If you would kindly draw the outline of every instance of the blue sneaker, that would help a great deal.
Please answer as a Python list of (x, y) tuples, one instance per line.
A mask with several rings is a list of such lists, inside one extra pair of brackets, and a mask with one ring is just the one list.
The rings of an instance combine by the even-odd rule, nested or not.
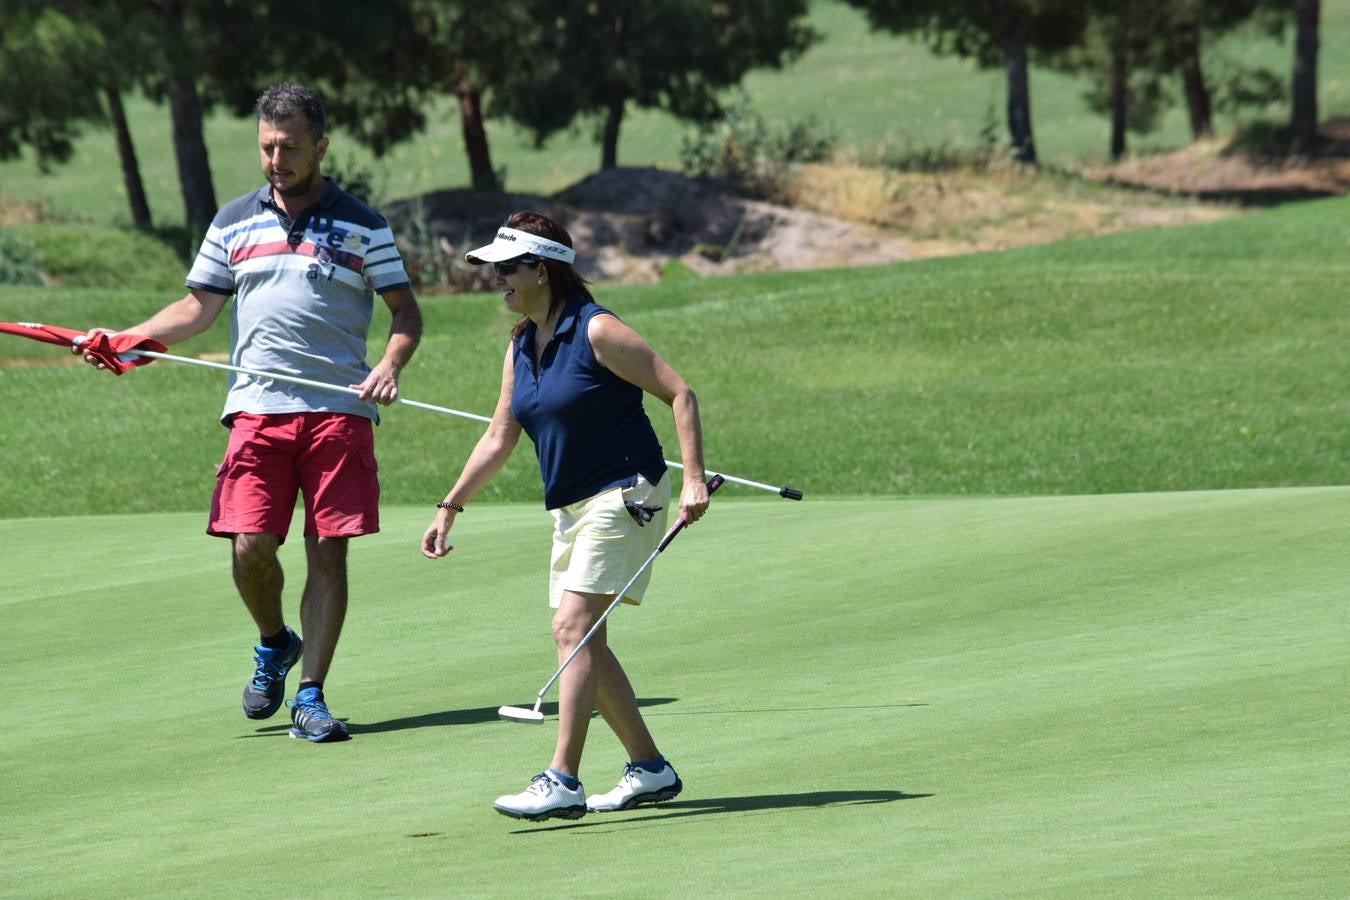
[(343, 741), (350, 737), (345, 723), (330, 714), (320, 690), (314, 687), (305, 687), (298, 691), (295, 700), (287, 703), (291, 710), (292, 728), (289, 735), (296, 739), (305, 739), (311, 742)]
[(274, 715), (281, 706), (285, 695), (285, 680), (288, 672), (302, 656), (302, 639), (287, 626), (289, 642), (286, 648), (277, 651), (261, 645), (255, 646), (255, 672), (243, 691), (242, 704), (244, 715), (251, 719), (265, 719)]

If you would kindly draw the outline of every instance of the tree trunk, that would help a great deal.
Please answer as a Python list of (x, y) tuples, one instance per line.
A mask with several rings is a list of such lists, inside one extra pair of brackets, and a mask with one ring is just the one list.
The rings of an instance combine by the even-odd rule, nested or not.
[(1194, 141), (1212, 137), (1213, 133), (1210, 93), (1205, 81), (1201, 64), (1200, 45), (1198, 37), (1192, 40), (1188, 40), (1185, 46), (1182, 67), (1183, 84), (1191, 128)]
[(172, 123), (172, 132), (181, 190), (184, 202), (186, 224), (192, 235), (205, 234), (217, 210), (207, 150), (202, 131), (202, 110), (195, 83), (192, 79), (174, 75), (168, 85), (168, 92)]
[(1128, 75), (1129, 71), (1127, 54), (1122, 42), (1117, 41), (1112, 49), (1111, 60), (1110, 89), (1111, 127), (1110, 142), (1110, 156), (1113, 161), (1118, 161), (1125, 155), (1127, 138)]
[(208, 156), (202, 129), (202, 108), (191, 63), (192, 55), (183, 20), (183, 3), (179, 0), (164, 0), (158, 7), (169, 45), (169, 57), (165, 74), (165, 86), (170, 108), (174, 149), (185, 212), (185, 223), (193, 241), (206, 232), (217, 210)]
[(139, 169), (138, 163), (120, 95), (120, 90), (109, 85), (105, 90), (105, 96), (114, 128), (120, 164), (134, 226), (143, 230), (152, 229), (152, 219)]
[(1037, 165), (1037, 158), (1032, 131), (1026, 46), (1019, 24), (1008, 30), (1004, 38), (1004, 44), (1008, 85), (1007, 114), (1013, 159), (1022, 164)]
[(1290, 128), (1294, 150), (1307, 150), (1316, 142), (1318, 123), (1317, 96), (1317, 69), (1319, 42), (1320, 0), (1296, 0), (1296, 29), (1295, 50), (1292, 80), (1292, 108)]
[(461, 118), (462, 134), (470, 166), (471, 183), (474, 190), (487, 191), (500, 191), (500, 186), (492, 165), (481, 109), (481, 91), (468, 77), (461, 73), (456, 85), (456, 90)]
[[(627, 91), (623, 84), (611, 83), (609, 87), (609, 96), (602, 139), (602, 150), (601, 171), (617, 167), (617, 147), (620, 128), (624, 114)], [(626, 19), (621, 12), (615, 11), (612, 23), (612, 32), (611, 43), (613, 60), (624, 60), (628, 43), (626, 39)]]
[(617, 146), (621, 122), (624, 114), (625, 101), (621, 96), (610, 100), (607, 111), (603, 135), (601, 170), (617, 167)]

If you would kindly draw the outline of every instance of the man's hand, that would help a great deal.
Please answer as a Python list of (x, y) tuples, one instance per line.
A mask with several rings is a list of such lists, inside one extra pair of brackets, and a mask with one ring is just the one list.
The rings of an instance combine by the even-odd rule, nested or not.
[(398, 369), (392, 365), (382, 361), (369, 374), (359, 385), (350, 385), (360, 391), (359, 397), (364, 400), (370, 400), (387, 407), (398, 399)]
[(98, 327), (88, 330), (82, 339), (76, 339), (79, 341), (71, 346), (71, 352), (75, 354), (82, 354), (85, 362), (101, 370), (107, 368), (96, 355), (83, 352), (84, 343), (100, 334), (114, 335), (119, 333), (112, 329)]

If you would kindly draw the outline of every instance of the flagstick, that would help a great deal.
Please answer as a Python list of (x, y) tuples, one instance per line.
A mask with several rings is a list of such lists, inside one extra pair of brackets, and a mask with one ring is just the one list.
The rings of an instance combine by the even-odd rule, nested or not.
[[(139, 356), (222, 370), (249, 376), (256, 379), (278, 381), (335, 392), (360, 395), (359, 389), (331, 384), (293, 376), (147, 350), (130, 350), (121, 356)], [(778, 487), (709, 470), (707, 476), (720, 474), (724, 480), (750, 487), (773, 492), (787, 499), (799, 500), (803, 497), (800, 490), (789, 487)], [(446, 407), (409, 400), (399, 397), (395, 402), (408, 406), (487, 423), (492, 422), (491, 418)], [(683, 465), (666, 459), (667, 466), (683, 470)]]

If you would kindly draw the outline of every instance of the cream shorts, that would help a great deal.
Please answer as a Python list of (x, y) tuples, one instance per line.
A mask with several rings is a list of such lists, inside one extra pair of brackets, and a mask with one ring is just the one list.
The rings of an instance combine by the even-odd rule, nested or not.
[[(550, 581), (550, 606), (558, 608), (564, 591), (616, 596), (657, 547), (665, 533), (671, 494), (669, 471), (654, 485), (640, 475), (633, 487), (608, 489), (574, 504), (551, 510), (554, 520)], [(624, 594), (623, 602), (639, 605), (652, 574), (649, 566)], [(626, 501), (649, 507), (660, 507), (645, 524), (640, 526), (625, 505)]]

